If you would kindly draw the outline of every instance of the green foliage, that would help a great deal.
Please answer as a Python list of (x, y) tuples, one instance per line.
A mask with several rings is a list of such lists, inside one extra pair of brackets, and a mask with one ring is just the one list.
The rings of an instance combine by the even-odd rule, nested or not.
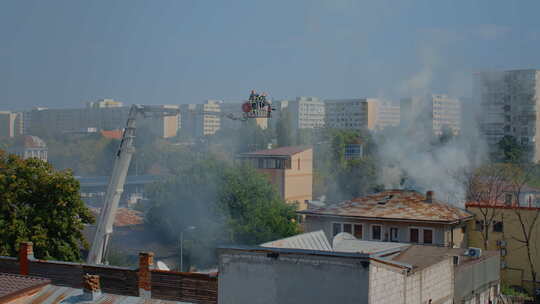
[(518, 163), (523, 162), (525, 158), (527, 152), (526, 147), (520, 144), (515, 137), (506, 135), (499, 141), (498, 146), (503, 155), (498, 156), (498, 160), (503, 162)]
[(80, 246), (88, 246), (82, 234), (83, 225), (94, 222), (92, 214), (85, 206), (79, 195), (79, 184), (69, 171), (56, 171), (49, 163), (33, 158), (24, 160), (14, 155), (9, 155), (0, 150), (0, 232), (0, 255), (16, 256), (20, 241), (30, 241), (34, 243), (34, 253), (38, 258), (68, 261), (77, 261), (81, 259), (80, 252)]
[(127, 253), (119, 249), (115, 248), (109, 248), (107, 255), (106, 261), (110, 264), (109, 265), (125, 267), (136, 267), (138, 264), (138, 260), (137, 256), (130, 255)]
[(276, 125), (277, 144), (281, 147), (288, 146), (292, 146), (296, 144), (293, 132), (292, 125), (292, 118), (290, 113), (288, 109), (284, 108), (281, 113), (280, 119), (278, 121)]
[(152, 204), (145, 221), (159, 231), (169, 241), (178, 241), (181, 231), (190, 226), (198, 227), (193, 231), (186, 232), (185, 253), (186, 261), (199, 265), (212, 264), (215, 260), (213, 254), (215, 246), (219, 244), (258, 244), (267, 241), (292, 235), (298, 232), (295, 221), (295, 208), (281, 200), (277, 192), (264, 176), (256, 172), (253, 168), (245, 166), (235, 167), (214, 159), (193, 162), (192, 165), (178, 169), (175, 176), (166, 181), (150, 186), (148, 194)]
[(522, 297), (525, 299), (531, 299), (527, 293), (519, 291), (514, 288), (510, 287), (506, 285), (501, 285), (501, 293), (505, 295), (510, 296)]

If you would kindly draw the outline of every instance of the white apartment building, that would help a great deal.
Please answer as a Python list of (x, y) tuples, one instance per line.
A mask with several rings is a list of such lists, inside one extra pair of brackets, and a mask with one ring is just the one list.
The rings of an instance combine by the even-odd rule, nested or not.
[(294, 130), (303, 129), (311, 129), (324, 127), (325, 123), (325, 105), (323, 101), (316, 97), (298, 97), (296, 100), (288, 102), (288, 109), (291, 116), (291, 120), (292, 126)]
[(520, 143), (528, 148), (528, 159), (535, 162), (540, 161), (540, 135), (538, 131), (540, 127), (539, 111), (540, 99), (540, 70), (524, 70), (494, 71), (474, 73), (474, 100), (480, 103), (481, 110), (480, 121), (480, 128), (486, 139), (492, 153), (497, 153), (499, 141), (506, 135), (515, 137)]
[(442, 94), (429, 94), (423, 97), (407, 98), (402, 99), (400, 105), (401, 125), (415, 129), (425, 128), (427, 131), (431, 131), (436, 136), (442, 135), (445, 128), (449, 128), (454, 135), (458, 135), (461, 129), (461, 103), (459, 99), (450, 97)]
[(12, 138), (17, 136), (22, 135), (23, 129), (22, 113), (18, 113), (7, 111), (0, 111), (0, 138)]

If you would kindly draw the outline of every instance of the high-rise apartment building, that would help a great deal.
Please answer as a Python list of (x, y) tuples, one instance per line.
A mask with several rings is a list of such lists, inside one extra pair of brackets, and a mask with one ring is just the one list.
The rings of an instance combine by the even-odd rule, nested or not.
[(302, 129), (311, 129), (324, 127), (325, 123), (325, 106), (323, 101), (316, 97), (298, 97), (296, 100), (288, 102), (288, 110), (291, 117), (292, 128), (295, 130)]
[(540, 70), (525, 70), (494, 71), (475, 73), (474, 78), (474, 100), (480, 103), (481, 110), (480, 121), (480, 128), (486, 139), (492, 153), (498, 153), (498, 142), (505, 136), (513, 136), (523, 145), (527, 147), (527, 156), (529, 160), (536, 162), (540, 160), (540, 122), (539, 114), (540, 98)]
[(375, 125), (375, 130), (382, 130), (387, 127), (396, 127), (400, 125), (400, 118), (401, 114), (400, 110), (400, 106), (398, 103), (397, 105), (389, 102), (381, 102), (377, 106), (377, 117)]
[(0, 111), (0, 138), (10, 138), (22, 135), (23, 129), (22, 113), (18, 113), (7, 111)]
[(361, 130), (374, 129), (376, 125), (377, 115), (377, 109), (378, 103), (376, 99), (364, 98), (358, 99), (348, 99), (326, 100), (325, 103), (326, 106), (325, 111), (325, 123), (327, 127), (332, 128), (350, 130)]
[(222, 101), (216, 100), (208, 100), (203, 104), (186, 104), (180, 105), (180, 111), (182, 118), (182, 123), (181, 128), (183, 131), (196, 137), (211, 135), (215, 134), (220, 129), (221, 123), (221, 107)]
[[(154, 134), (160, 137), (164, 138), (168, 138), (176, 136), (177, 134), (180, 116), (180, 112), (178, 115), (171, 116), (148, 117), (138, 121), (139, 125), (148, 127)], [(159, 106), (165, 109), (179, 109), (179, 105), (161, 105)]]
[(442, 135), (445, 129), (450, 131), (455, 135), (459, 134), (461, 127), (461, 104), (459, 99), (450, 97), (446, 95), (436, 94), (429, 94), (421, 97), (407, 98), (402, 99), (400, 105), (401, 125), (419, 131), (425, 131), (432, 132), (433, 135), (438, 136)]

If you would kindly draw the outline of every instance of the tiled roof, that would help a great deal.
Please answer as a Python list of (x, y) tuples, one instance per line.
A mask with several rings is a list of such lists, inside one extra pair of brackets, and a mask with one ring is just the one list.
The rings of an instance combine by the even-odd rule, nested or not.
[(49, 284), (50, 280), (41, 278), (26, 276), (0, 273), (0, 303), (5, 303), (9, 301), (13, 300), (29, 292), (35, 291)]
[[(141, 212), (135, 210), (124, 208), (118, 208), (115, 216), (114, 227), (122, 227), (126, 226), (142, 224), (143, 222), (143, 217)], [(89, 208), (98, 218), (101, 208)]]
[(123, 130), (102, 130), (101, 133), (102, 136), (109, 139), (121, 139), (123, 134)]
[(282, 147), (274, 149), (262, 150), (246, 153), (242, 153), (241, 156), (291, 156), (298, 153), (305, 151), (312, 148), (309, 146), (290, 146), (286, 147)]
[(324, 207), (299, 211), (297, 213), (327, 216), (339, 216), (365, 218), (397, 220), (425, 221), (434, 222), (450, 223), (461, 220), (472, 218), (472, 214), (460, 208), (435, 200), (431, 202), (427, 202), (425, 196), (415, 191), (407, 190), (388, 190), (382, 192)]
[(322, 230), (301, 234), (290, 237), (269, 242), (259, 245), (263, 247), (280, 248), (300, 249), (315, 250), (328, 251), (332, 251), (332, 248), (327, 239), (326, 236)]

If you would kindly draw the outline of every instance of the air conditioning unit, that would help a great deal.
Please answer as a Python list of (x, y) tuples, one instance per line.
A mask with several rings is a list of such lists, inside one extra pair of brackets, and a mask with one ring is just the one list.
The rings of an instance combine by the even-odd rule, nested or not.
[(504, 248), (502, 248), (500, 252), (501, 256), (503, 256), (503, 257), (507, 255), (507, 250)]
[(479, 248), (471, 248), (473, 247), (466, 249), (465, 256), (467, 256), (477, 258), (479, 258), (481, 255), (482, 250)]
[(505, 240), (497, 240), (496, 244), (498, 245), (496, 246), (502, 247), (506, 247), (507, 244)]
[(507, 264), (506, 261), (501, 261), (500, 263), (501, 269), (506, 269), (507, 268)]

